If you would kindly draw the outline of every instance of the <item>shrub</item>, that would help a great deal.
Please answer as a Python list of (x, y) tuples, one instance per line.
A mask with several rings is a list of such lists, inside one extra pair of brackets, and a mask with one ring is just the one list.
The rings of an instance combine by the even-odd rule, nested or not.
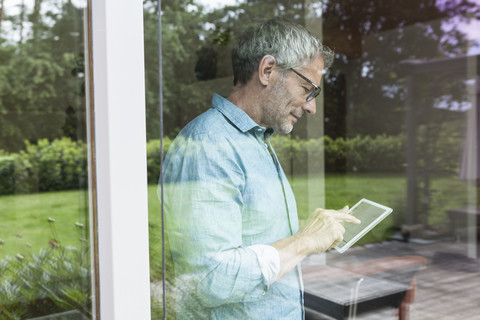
[(55, 140), (50, 143), (45, 139), (39, 140), (36, 145), (27, 143), (27, 149), (25, 157), (31, 159), (38, 183), (38, 191), (53, 191), (85, 188), (86, 184), (87, 160), (87, 151), (85, 143), (81, 142), (73, 142), (70, 138), (64, 138)]
[(285, 172), (291, 172), (293, 167), (292, 158), (294, 151), (293, 149), (295, 145), (290, 137), (285, 135), (275, 135), (270, 138), (271, 143), (274, 148), (276, 154)]
[[(154, 139), (147, 142), (147, 178), (149, 184), (153, 184), (157, 183), (159, 178), (160, 172), (160, 139)], [(168, 149), (173, 141), (167, 137), (163, 138), (164, 150), (163, 158), (164, 158)]]
[(32, 162), (34, 159), (28, 155), (24, 150), (19, 153), (14, 155), (15, 163), (14, 177), (15, 181), (15, 193), (20, 194), (26, 193), (37, 192), (38, 190), (38, 180), (34, 165)]
[[(34, 317), (50, 315), (74, 310), (78, 319), (87, 319), (91, 318), (92, 297), (91, 292), (90, 261), (89, 244), (85, 241), (78, 247), (65, 247), (59, 244), (54, 224), (55, 220), (49, 217), (48, 221), (52, 234), (52, 239), (48, 248), (41, 249), (38, 253), (18, 254), (14, 256), (7, 256), (4, 260), (0, 260), (0, 319), (28, 319)], [(3, 242), (0, 245), (9, 245)]]
[[(341, 138), (333, 139), (327, 136), (316, 139), (304, 140), (283, 135), (274, 135), (270, 140), (286, 173), (303, 174), (310, 172), (322, 172), (324, 167), (326, 172), (398, 172), (404, 170), (406, 166), (405, 144), (405, 135), (390, 136), (380, 135), (375, 137), (365, 136), (358, 136), (347, 139)], [(26, 149), (16, 154), (7, 154), (0, 150), (0, 194), (25, 193), (44, 191), (53, 191), (85, 188), (87, 184), (87, 147), (85, 143), (72, 141), (67, 137), (50, 142), (46, 139), (40, 140), (35, 144), (26, 143)], [(441, 172), (452, 172), (458, 169), (458, 154), (460, 138), (455, 136), (449, 136), (445, 143), (435, 145), (435, 165), (434, 170)], [(148, 183), (156, 185), (160, 172), (160, 140), (156, 139), (147, 142), (147, 165)], [(169, 137), (164, 137), (164, 157), (172, 142)], [(421, 157), (418, 161), (421, 168), (423, 163)]]
[(380, 135), (374, 138), (367, 136), (363, 137), (357, 136), (347, 141), (346, 146), (346, 160), (347, 168), (349, 171), (368, 172), (398, 172), (404, 170), (406, 158), (405, 153), (405, 139), (403, 135), (395, 136)]
[(15, 158), (12, 156), (0, 156), (0, 194), (13, 194), (15, 190), (15, 180), (14, 176), (15, 168)]
[(2, 307), (0, 313), (0, 319), (22, 319), (53, 314), (72, 310), (77, 310), (89, 318), (91, 317), (91, 289), (88, 250), (73, 248), (60, 248), (43, 249), (38, 253), (25, 256), (8, 257), (0, 262), (1, 276), (0, 303)]
[(86, 187), (87, 183), (87, 148), (85, 143), (81, 142), (75, 142), (68, 138), (62, 138), (50, 142), (46, 139), (39, 140), (36, 145), (26, 142), (26, 150), (23, 150), (18, 153), (0, 157), (0, 194), (26, 193), (42, 191), (52, 191), (78, 189), (82, 189)]
[(286, 172), (304, 174), (308, 171), (313, 172), (320, 172), (325, 165), (325, 172), (344, 172), (348, 171), (369, 172), (397, 172), (405, 169), (405, 158), (404, 149), (405, 141), (404, 136), (393, 136), (381, 135), (374, 138), (368, 136), (362, 137), (358, 136), (354, 138), (348, 139), (341, 138), (333, 139), (327, 136), (322, 138), (306, 140), (296, 139), (292, 139), (287, 136), (275, 136), (271, 139), (279, 159), (283, 167)]
[(327, 172), (346, 172), (346, 162), (347, 140), (341, 137), (336, 139), (335, 140), (325, 135), (324, 140), (325, 156), (325, 168)]

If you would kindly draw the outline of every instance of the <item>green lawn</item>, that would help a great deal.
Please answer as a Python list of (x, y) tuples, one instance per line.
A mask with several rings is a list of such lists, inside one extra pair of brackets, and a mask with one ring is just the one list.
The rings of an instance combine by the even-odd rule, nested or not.
[[(88, 200), (86, 191), (69, 191), (42, 193), (23, 195), (0, 196), (0, 237), (4, 242), (0, 247), (0, 259), (4, 258), (7, 254), (14, 255), (19, 253), (23, 255), (30, 252), (37, 252), (41, 248), (49, 246), (49, 241), (56, 239), (63, 246), (77, 246), (81, 238), (87, 238), (86, 233), (88, 229)], [(55, 222), (48, 222), (48, 218), (54, 218)], [(83, 228), (79, 227), (76, 223), (83, 224)]]
[[(321, 207), (321, 202), (325, 202), (325, 208), (332, 209), (340, 209), (347, 205), (351, 207), (362, 198), (365, 198), (394, 208), (394, 213), (381, 222), (378, 226), (367, 234), (358, 244), (368, 243), (381, 241), (390, 235), (390, 227), (399, 223), (400, 217), (405, 213), (405, 202), (406, 184), (404, 176), (399, 174), (392, 175), (388, 174), (327, 174), (325, 178), (324, 189), (322, 187), (322, 179), (313, 177), (308, 182), (307, 177), (298, 177), (292, 179), (292, 187), (296, 197), (298, 210), (300, 219), (306, 219), (313, 211), (317, 207)], [(319, 191), (308, 194), (308, 188)], [(318, 205), (315, 198), (318, 199)]]
[[(401, 174), (362, 173), (358, 174), (348, 174), (326, 174), (324, 183), (326, 192), (323, 192), (322, 177), (309, 177), (303, 176), (290, 178), (295, 195), (300, 219), (307, 219), (314, 208), (319, 207), (324, 196), (326, 208), (339, 209), (346, 205), (352, 206), (362, 198), (366, 198), (393, 208), (393, 213), (357, 243), (362, 244), (381, 241), (392, 234), (392, 226), (398, 226), (403, 223), (406, 215), (406, 180), (405, 175)], [(474, 192), (474, 188), (465, 184), (454, 175), (447, 176), (439, 176), (432, 180), (431, 189), (431, 203), (427, 214), (423, 214), (419, 219), (425, 219), (431, 227), (446, 228), (448, 223), (446, 209), (461, 207), (468, 205), (468, 192)], [(161, 224), (160, 203), (157, 199), (156, 186), (149, 186), (149, 206), (151, 233), (151, 241), (160, 244), (161, 233), (158, 231)], [(157, 244), (151, 250), (159, 250)], [(157, 251), (155, 255), (161, 254)]]
[[(5, 240), (0, 246), (0, 260), (7, 255), (21, 254), (38, 251), (41, 247), (46, 247), (55, 236), (50, 227), (54, 226), (61, 245), (77, 245), (88, 229), (87, 220), (88, 215), (87, 204), (88, 200), (86, 191), (65, 191), (24, 195), (0, 196), (0, 239)], [(311, 208), (319, 207), (325, 197), (325, 208), (341, 209), (345, 204), (352, 206), (359, 200), (364, 197), (391, 207), (395, 210), (392, 215), (384, 221), (365, 238), (361, 243), (379, 241), (384, 238), (389, 227), (402, 223), (406, 212), (406, 183), (404, 175), (374, 174), (327, 174), (325, 180), (325, 195), (321, 178), (296, 177), (292, 179), (292, 187), (295, 192), (300, 219), (306, 219), (311, 213)], [(430, 225), (443, 227), (448, 223), (445, 209), (468, 205), (468, 192), (473, 190), (453, 176), (436, 177), (432, 182), (431, 204), (427, 214), (422, 213), (421, 219), (426, 219)], [(160, 204), (156, 195), (156, 186), (152, 184), (149, 188), (150, 235), (153, 253), (158, 256), (161, 238), (160, 227), (161, 223)], [(76, 222), (84, 224), (84, 228), (75, 227)], [(47, 218), (55, 218), (55, 223), (49, 223)]]

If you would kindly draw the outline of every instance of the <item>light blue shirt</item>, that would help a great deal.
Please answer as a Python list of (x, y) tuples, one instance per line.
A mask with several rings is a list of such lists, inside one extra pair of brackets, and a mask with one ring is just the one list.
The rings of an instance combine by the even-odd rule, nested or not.
[(175, 291), (178, 319), (303, 319), (303, 287), (300, 270), (298, 266), (272, 285), (262, 274), (257, 255), (248, 246), (259, 244), (268, 245), (298, 232), (298, 221), (296, 205), (293, 193), (269, 140), (272, 131), (258, 125), (242, 110), (215, 93), (212, 100), (212, 108), (195, 119), (182, 130), (172, 144), (166, 157), (164, 169), (166, 228), (175, 269)]

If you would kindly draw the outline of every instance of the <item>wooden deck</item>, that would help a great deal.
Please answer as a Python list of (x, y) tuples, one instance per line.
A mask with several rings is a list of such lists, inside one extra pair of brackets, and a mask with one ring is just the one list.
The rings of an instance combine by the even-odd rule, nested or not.
[[(432, 243), (406, 243), (393, 241), (375, 245), (351, 248), (346, 253), (342, 254), (332, 251), (326, 254), (327, 265), (345, 265), (367, 261), (373, 259), (395, 256), (414, 255), (422, 256), (427, 259), (427, 265), (416, 273), (417, 287), (414, 303), (411, 307), (409, 320), (480, 320), (480, 260), (467, 258), (467, 244), (455, 243), (446, 240)], [(383, 308), (371, 312), (355, 315), (350, 319), (365, 320), (382, 320), (399, 319), (394, 308)], [(306, 320), (329, 320), (333, 318), (321, 314), (308, 312)], [(303, 264), (309, 265), (322, 264), (322, 258), (313, 256), (306, 259)]]

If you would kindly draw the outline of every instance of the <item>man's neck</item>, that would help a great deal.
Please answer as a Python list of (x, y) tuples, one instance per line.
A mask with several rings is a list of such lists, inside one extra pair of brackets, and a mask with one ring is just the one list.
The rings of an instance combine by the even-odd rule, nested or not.
[(258, 124), (262, 126), (266, 126), (262, 123), (263, 115), (262, 105), (258, 102), (262, 101), (261, 92), (259, 92), (258, 87), (256, 87), (250, 82), (246, 84), (238, 84), (234, 87), (232, 91), (227, 97), (229, 101), (244, 111), (253, 120)]

